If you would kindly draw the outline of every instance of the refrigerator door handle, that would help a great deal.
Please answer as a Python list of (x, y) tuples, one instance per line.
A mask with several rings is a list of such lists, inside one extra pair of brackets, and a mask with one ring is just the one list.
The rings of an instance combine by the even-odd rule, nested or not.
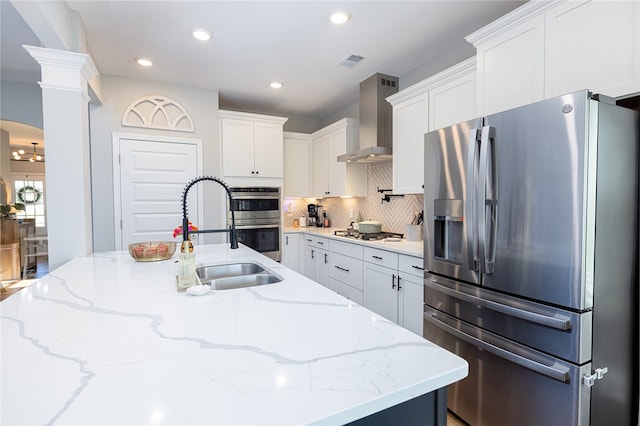
[(466, 266), (469, 270), (478, 271), (478, 266), (477, 249), (478, 243), (476, 226), (478, 221), (476, 191), (477, 193), (477, 184), (480, 138), (480, 129), (470, 129), (469, 146), (467, 162), (466, 179), (466, 185), (464, 221), (466, 232), (465, 238), (467, 246), (467, 262)]
[(497, 184), (497, 169), (494, 164), (495, 146), (495, 128), (490, 126), (486, 126), (482, 128), (481, 141), (479, 173), (477, 186), (479, 191), (477, 196), (478, 204), (477, 230), (478, 238), (478, 247), (480, 262), (480, 272), (487, 274), (492, 274), (494, 269), (495, 253), (496, 216), (497, 210), (496, 206), (497, 200), (496, 194)]
[(484, 298), (478, 297), (443, 286), (426, 278), (424, 281), (425, 286), (438, 292), (443, 293), (454, 298), (478, 305), (491, 310), (524, 320), (564, 331), (570, 330), (572, 327), (571, 321), (568, 319), (557, 318), (513, 307)]
[(425, 320), (438, 327), (450, 334), (462, 340), (508, 361), (551, 378), (565, 383), (569, 382), (570, 377), (568, 368), (555, 368), (552, 366), (546, 365), (521, 355), (519, 355), (465, 333), (439, 320), (435, 311), (427, 311), (424, 315)]

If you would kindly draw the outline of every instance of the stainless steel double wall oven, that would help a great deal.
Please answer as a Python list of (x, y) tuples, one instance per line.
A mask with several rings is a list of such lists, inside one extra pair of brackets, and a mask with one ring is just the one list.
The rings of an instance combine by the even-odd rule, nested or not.
[(235, 214), (236, 228), (239, 242), (277, 261), (281, 261), (281, 244), (280, 239), (281, 215), (280, 211), (281, 195), (279, 187), (231, 187), (230, 189), (233, 201), (232, 206), (229, 206), (227, 220), (229, 226), (231, 222), (231, 209)]

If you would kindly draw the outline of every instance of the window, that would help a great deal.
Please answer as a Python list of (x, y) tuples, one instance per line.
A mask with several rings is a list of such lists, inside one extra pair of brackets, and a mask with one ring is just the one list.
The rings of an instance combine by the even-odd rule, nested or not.
[(25, 210), (17, 213), (17, 219), (31, 218), (35, 219), (36, 227), (46, 227), (45, 214), (45, 199), (44, 180), (38, 180), (37, 178), (26, 180), (14, 180), (14, 195), (13, 199), (15, 203), (21, 203), (25, 205)]

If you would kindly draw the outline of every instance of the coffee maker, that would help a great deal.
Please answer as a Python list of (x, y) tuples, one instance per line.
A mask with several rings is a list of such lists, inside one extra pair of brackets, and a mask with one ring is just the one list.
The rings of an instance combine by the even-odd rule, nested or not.
[(308, 226), (316, 226), (321, 227), (322, 223), (319, 217), (319, 207), (321, 207), (321, 205), (312, 204), (308, 204), (307, 206), (308, 212)]

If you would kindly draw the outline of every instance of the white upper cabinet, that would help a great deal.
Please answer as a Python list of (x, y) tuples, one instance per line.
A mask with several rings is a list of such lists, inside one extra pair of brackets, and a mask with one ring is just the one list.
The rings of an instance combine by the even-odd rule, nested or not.
[(476, 77), (475, 58), (472, 58), (446, 70), (444, 75), (439, 74), (442, 80), (433, 86), (429, 91), (429, 130), (435, 130), (475, 118), (477, 116), (476, 99)]
[(477, 48), (478, 74), (478, 112), (484, 115), (583, 89), (617, 98), (640, 91), (640, 0), (615, 1), (601, 0), (573, 1), (529, 2), (465, 38)]
[(392, 159), (393, 165), (393, 176), (392, 180), (393, 192), (399, 194), (422, 193), (424, 180), (424, 134), (428, 132), (429, 110), (428, 92), (416, 93), (412, 96), (392, 102), (393, 108), (393, 155)]
[(308, 197), (310, 193), (311, 172), (311, 136), (307, 134), (288, 132), (284, 132), (284, 174), (283, 197)]
[(223, 176), (230, 177), (252, 177), (283, 178), (283, 126), (287, 119), (282, 117), (276, 117), (256, 114), (219, 110), (222, 147), (222, 162)]
[(544, 16), (538, 16), (530, 20), (526, 20), (515, 25), (495, 29), (491, 37), (475, 38), (476, 33), (466, 38), (477, 47), (477, 102), (478, 112), (485, 114), (506, 110), (514, 107), (531, 103), (543, 99), (544, 91)]
[(405, 89), (387, 98), (393, 108), (393, 192), (399, 194), (423, 193), (424, 175), (424, 133), (476, 117), (476, 91), (475, 58), (471, 58), (446, 70)]
[(319, 137), (314, 138), (312, 142), (312, 189), (311, 196), (320, 197), (325, 196), (328, 190), (328, 177), (329, 159), (328, 155), (329, 147), (329, 135), (324, 135)]
[(545, 12), (546, 28), (545, 97), (552, 97), (587, 88), (593, 92), (616, 97), (640, 91), (640, 2), (636, 1), (573, 1), (564, 3)]
[(338, 156), (358, 149), (358, 130), (357, 121), (349, 118), (345, 118), (313, 133), (312, 138), (312, 197), (366, 196), (366, 164), (353, 164), (336, 161)]

